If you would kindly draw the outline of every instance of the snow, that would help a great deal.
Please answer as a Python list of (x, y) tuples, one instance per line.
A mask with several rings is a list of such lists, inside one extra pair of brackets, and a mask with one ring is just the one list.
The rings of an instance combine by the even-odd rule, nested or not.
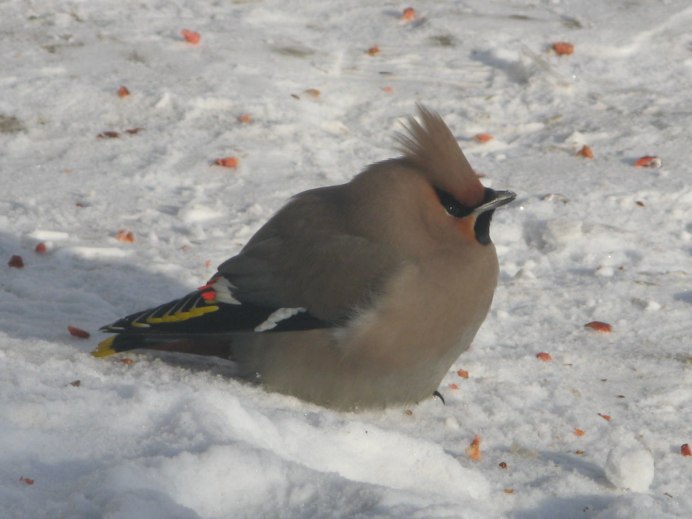
[(633, 439), (628, 439), (618, 442), (609, 453), (605, 465), (605, 474), (608, 480), (617, 488), (642, 492), (647, 491), (653, 480), (655, 471), (653, 458), (651, 451)]
[[(10, 518), (426, 517), (636, 518), (692, 516), (692, 458), (681, 456), (680, 445), (692, 442), (692, 218), (690, 129), (692, 125), (692, 9), (686, 0), (631, 2), (512, 0), (416, 3), (417, 19), (403, 23), (401, 3), (271, 0), (211, 2), (6, 0), (0, 5), (0, 176), (0, 269), (0, 516)], [(207, 280), (218, 264), (238, 251), (258, 227), (293, 194), (308, 188), (347, 181), (367, 163), (393, 156), (393, 134), (419, 101), (443, 115), (486, 185), (518, 192), (518, 200), (496, 212), (491, 232), (502, 268), (492, 310), (471, 349), (458, 359), (439, 388), (447, 403), (432, 398), (412, 408), (360, 413), (337, 413), (234, 381), (225, 363), (142, 352), (103, 361), (87, 355), (100, 338), (98, 327), (134, 311), (178, 297)], [(554, 40), (574, 43), (574, 55), (558, 57), (549, 49)], [(633, 163), (644, 154), (661, 158), (661, 168), (634, 168)], [(472, 462), (465, 451), (478, 434), (482, 459)], [(611, 323), (612, 333), (600, 333), (582, 326), (595, 320)], [(237, 170), (212, 165), (215, 158), (238, 156)], [(202, 34), (198, 46), (182, 41), (183, 27)], [(68, 324), (92, 332), (89, 341), (68, 335)], [(120, 228), (135, 234), (133, 244), (116, 240)], [(15, 253), (24, 257), (24, 269), (6, 266)], [(575, 155), (585, 143), (594, 151), (593, 160)], [(472, 140), (479, 131), (494, 135), (486, 144)], [(538, 352), (549, 352), (553, 361), (538, 361)], [(46, 242), (46, 254), (33, 251), (38, 242)], [(116, 95), (123, 84), (132, 95)], [(109, 130), (118, 138), (96, 138)]]

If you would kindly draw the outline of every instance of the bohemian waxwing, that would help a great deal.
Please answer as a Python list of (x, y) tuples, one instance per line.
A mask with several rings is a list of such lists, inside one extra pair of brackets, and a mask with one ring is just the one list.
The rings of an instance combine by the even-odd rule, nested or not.
[(118, 334), (101, 342), (92, 354), (98, 357), (140, 348), (217, 356), (235, 361), (241, 377), (261, 383), (265, 388), (336, 409), (348, 410), (414, 403), (431, 396), (454, 361), (469, 347), (489, 309), (498, 278), (498, 260), (488, 232), (494, 209), (515, 199), (515, 193), (484, 188), (440, 116), (419, 105), (420, 123), (410, 117), (406, 135), (397, 136), (404, 156), (371, 165), (346, 184), (313, 189), (297, 195), (258, 230), (239, 254), (222, 263), (209, 282), (181, 299), (131, 315), (101, 329)]

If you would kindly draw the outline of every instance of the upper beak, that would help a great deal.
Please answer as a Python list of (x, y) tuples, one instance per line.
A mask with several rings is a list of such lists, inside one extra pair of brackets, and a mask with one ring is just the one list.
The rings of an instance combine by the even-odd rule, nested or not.
[(476, 215), (476, 216), (488, 211), (496, 209), (496, 208), (511, 202), (517, 197), (516, 193), (509, 191), (496, 191), (486, 187), (485, 192), (485, 199), (483, 203), (473, 210), (472, 214)]

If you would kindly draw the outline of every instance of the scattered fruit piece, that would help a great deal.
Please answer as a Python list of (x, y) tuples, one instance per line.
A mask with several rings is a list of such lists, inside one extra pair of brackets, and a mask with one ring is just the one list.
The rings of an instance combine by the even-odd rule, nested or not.
[(404, 21), (410, 22), (416, 18), (416, 12), (414, 8), (412, 7), (408, 7), (403, 10), (403, 11), (401, 19)]
[(681, 446), (681, 452), (682, 456), (688, 457), (692, 456), (692, 449), (691, 449), (689, 444), (686, 443)]
[(594, 157), (593, 152), (589, 146), (585, 145), (583, 145), (583, 147), (576, 153), (584, 158), (591, 159)]
[(593, 322), (586, 323), (583, 327), (589, 328), (601, 333), (609, 333), (612, 331), (612, 327), (609, 323), (598, 321), (591, 321)]
[(22, 268), (24, 267), (24, 263), (22, 257), (18, 255), (12, 255), (9, 261), (8, 262), (8, 266), (12, 268)]
[(118, 131), (104, 131), (97, 135), (97, 138), (102, 139), (110, 139), (117, 138), (120, 136)]
[(228, 156), (230, 157), (219, 158), (214, 160), (214, 164), (219, 166), (233, 169), (237, 167), (239, 163), (238, 159), (234, 156)]
[(238, 118), (238, 121), (244, 124), (248, 124), (253, 121), (250, 115), (246, 113), (243, 113), (245, 114), (241, 114)]
[(47, 251), (47, 247), (45, 243), (44, 242), (40, 242), (36, 244), (35, 248), (35, 252), (39, 254), (45, 254)]
[(552, 358), (550, 354), (546, 352), (538, 352), (540, 353), (536, 354), (536, 358), (541, 361), (546, 362), (552, 361)]
[(466, 452), (470, 459), (474, 461), (478, 461), (481, 459), (480, 444), (480, 437), (476, 434), (470, 445), (466, 450)]
[(132, 231), (128, 231), (124, 229), (119, 229), (116, 233), (116, 239), (119, 241), (126, 243), (132, 243), (136, 240)]
[(641, 158), (637, 159), (634, 165), (639, 168), (661, 168), (662, 162), (660, 158), (656, 156), (642, 156)]
[(404, 412), (404, 414), (408, 416), (412, 416), (413, 415), (413, 411), (410, 409), (406, 409)]
[(514, 493), (514, 489), (512, 488), (506, 488), (503, 490), (505, 494), (512, 494)]
[(122, 86), (122, 85), (118, 88), (117, 92), (118, 96), (122, 98), (126, 97), (130, 95), (130, 93), (129, 89), (125, 86)]
[(464, 379), (468, 379), (469, 377), (469, 372), (465, 370), (461, 369), (460, 368), (457, 372), (457, 375), (462, 378)]
[(576, 436), (580, 437), (585, 435), (585, 431), (579, 428), (575, 428), (574, 431), (573, 431)]
[(33, 479), (22, 476), (19, 479), (19, 481), (29, 486), (34, 484), (34, 480)]
[(486, 143), (492, 140), (493, 140), (493, 136), (491, 134), (487, 133), (479, 133), (475, 135), (474, 136), (473, 138), (476, 142), (481, 143)]
[(583, 456), (585, 453), (585, 451), (581, 450), (576, 450), (575, 453), (576, 455)]
[(119, 359), (120, 363), (124, 364), (125, 365), (132, 365), (136, 362), (133, 359), (126, 357)]
[(181, 34), (184, 40), (189, 43), (195, 45), (199, 43), (201, 39), (201, 35), (197, 32), (186, 29), (182, 29)]
[(504, 461), (499, 463), (499, 467), (502, 469), (506, 469), (508, 468), (508, 464)]
[[(99, 139), (114, 139), (120, 137), (120, 132), (116, 131), (105, 131), (98, 134), (97, 137)], [(124, 134), (125, 133), (132, 135), (139, 133), (143, 128), (136, 128), (131, 128), (124, 130)]]
[(376, 56), (380, 54), (380, 49), (378, 45), (373, 45), (367, 50), (367, 54), (371, 56)]
[(316, 98), (320, 96), (321, 94), (320, 90), (315, 88), (309, 88), (304, 91), (305, 93), (306, 94), (314, 98)]
[(389, 94), (393, 94), (394, 90), (393, 87), (389, 86), (385, 86), (382, 89), (385, 93)]
[(611, 421), (611, 416), (606, 414), (598, 413), (598, 415), (602, 418), (607, 421)]
[(70, 334), (75, 337), (83, 339), (88, 339), (90, 336), (89, 332), (86, 331), (75, 326), (69, 325), (68, 325), (67, 329)]
[(552, 44), (552, 48), (555, 53), (560, 56), (565, 55), (569, 55), (573, 54), (574, 50), (574, 45), (568, 42), (556, 42)]
[(449, 387), (450, 390), (458, 390), (459, 388), (459, 386), (455, 383), (450, 383), (448, 387)]

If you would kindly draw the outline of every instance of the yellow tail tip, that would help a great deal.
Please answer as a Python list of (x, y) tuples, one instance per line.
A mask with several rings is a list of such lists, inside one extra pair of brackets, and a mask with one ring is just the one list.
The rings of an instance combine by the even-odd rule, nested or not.
[(91, 355), (98, 358), (106, 357), (114, 354), (118, 352), (112, 347), (112, 346), (116, 336), (112, 336), (104, 340), (99, 343), (96, 349), (91, 352)]

